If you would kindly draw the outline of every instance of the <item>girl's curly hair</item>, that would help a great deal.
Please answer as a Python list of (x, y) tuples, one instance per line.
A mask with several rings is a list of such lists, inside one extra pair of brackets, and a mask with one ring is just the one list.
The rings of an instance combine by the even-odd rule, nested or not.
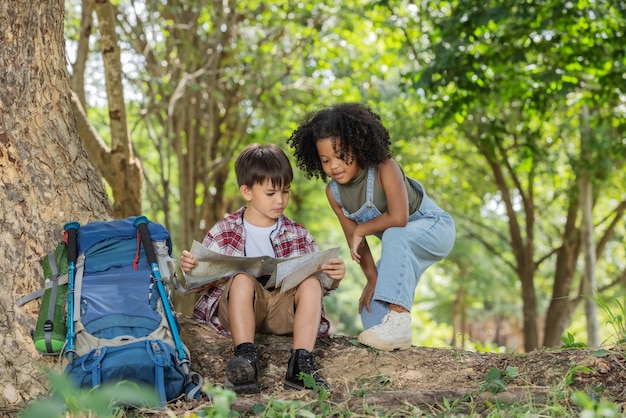
[(355, 160), (359, 167), (365, 168), (379, 164), (392, 156), (389, 133), (382, 123), (381, 118), (368, 107), (358, 103), (344, 103), (328, 107), (308, 115), (298, 128), (293, 132), (287, 142), (294, 151), (297, 166), (304, 171), (306, 176), (320, 178), (325, 181), (327, 177), (322, 168), (316, 145), (317, 141), (330, 138), (341, 159), (348, 164)]

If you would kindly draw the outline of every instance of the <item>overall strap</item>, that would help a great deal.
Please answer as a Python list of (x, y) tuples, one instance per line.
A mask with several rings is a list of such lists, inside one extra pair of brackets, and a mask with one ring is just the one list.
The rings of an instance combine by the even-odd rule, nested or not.
[[(374, 187), (376, 175), (376, 171), (374, 166), (368, 168), (367, 180), (366, 185), (366, 202), (370, 202), (373, 203)], [(329, 185), (334, 198), (339, 205), (342, 206), (338, 187), (338, 183), (334, 180), (330, 180)]]
[(330, 180), (329, 184), (332, 194), (336, 201), (339, 206), (342, 206), (337, 183), (335, 180)]
[(373, 206), (374, 187), (375, 183), (376, 173), (375, 167), (368, 167), (368, 171), (366, 187), (366, 202), (370, 202)]

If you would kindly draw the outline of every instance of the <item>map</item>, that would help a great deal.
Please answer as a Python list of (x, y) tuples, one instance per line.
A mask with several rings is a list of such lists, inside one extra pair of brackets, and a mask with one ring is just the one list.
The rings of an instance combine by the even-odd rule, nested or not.
[(183, 291), (190, 291), (239, 272), (245, 272), (257, 278), (269, 275), (269, 279), (265, 285), (265, 289), (278, 288), (284, 291), (294, 288), (306, 278), (312, 276), (319, 278), (324, 288), (329, 289), (334, 281), (320, 270), (320, 265), (339, 255), (340, 248), (336, 247), (326, 250), (288, 258), (276, 258), (268, 256), (258, 257), (246, 257), (222, 255), (208, 249), (198, 241), (193, 241), (190, 252), (198, 262), (197, 266), (187, 273), (183, 273), (186, 284), (181, 286)]

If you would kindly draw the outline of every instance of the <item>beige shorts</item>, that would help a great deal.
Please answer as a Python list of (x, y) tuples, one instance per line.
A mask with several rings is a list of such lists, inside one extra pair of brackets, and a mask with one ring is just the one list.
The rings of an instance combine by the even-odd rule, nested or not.
[[(270, 291), (264, 288), (262, 284), (252, 276), (248, 276), (254, 283), (255, 293), (254, 304), (256, 331), (261, 333), (281, 335), (293, 333), (295, 294), (297, 287), (283, 293), (278, 289)], [(230, 288), (232, 281), (232, 277), (226, 285), (218, 306), (218, 317), (221, 323), (226, 329), (230, 330), (228, 318), (228, 306), (229, 302), (228, 297)]]

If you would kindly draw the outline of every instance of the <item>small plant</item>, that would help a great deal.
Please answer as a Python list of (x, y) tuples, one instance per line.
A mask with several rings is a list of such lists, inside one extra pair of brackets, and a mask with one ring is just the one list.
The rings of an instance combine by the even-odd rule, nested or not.
[(587, 346), (585, 343), (581, 342), (577, 342), (575, 341), (575, 337), (569, 331), (566, 336), (561, 337), (562, 342), (564, 343), (561, 348), (567, 349), (568, 348), (586, 348)]
[(618, 308), (618, 313), (616, 314), (612, 311), (605, 301), (601, 297), (597, 297), (593, 299), (598, 305), (605, 313), (609, 317), (607, 323), (611, 325), (614, 331), (615, 336), (618, 344), (625, 343), (626, 341), (626, 323), (624, 318), (626, 318), (626, 309), (622, 303), (618, 299), (615, 302)]
[(296, 400), (280, 400), (272, 398), (267, 404), (255, 404), (253, 407), (253, 412), (256, 416), (260, 416), (270, 418), (275, 417), (286, 418), (290, 417), (297, 418), (295, 417), (313, 418), (317, 416), (316, 414), (309, 410), (307, 405), (304, 402)]
[(331, 416), (331, 407), (328, 401), (329, 396), (327, 388), (318, 385), (315, 380), (313, 376), (300, 372), (300, 378), (302, 378), (306, 387), (313, 389), (316, 394), (317, 394), (318, 398), (312, 408), (318, 407), (321, 411), (323, 416)]
[(374, 393), (383, 390), (387, 390), (393, 387), (393, 378), (390, 376), (382, 374), (379, 374), (373, 377), (369, 376), (365, 379), (359, 380), (359, 388), (350, 391), (351, 395), (363, 397), (369, 393)]
[(569, 369), (567, 374), (565, 377), (565, 383), (569, 386), (574, 383), (574, 377), (576, 372), (593, 373), (592, 369), (586, 366), (579, 365), (575, 365)]
[(441, 404), (439, 404), (440, 408), (444, 413), (445, 411), (446, 416), (449, 416), (449, 414), (453, 414), (460, 411), (461, 409), (458, 404), (462, 400), (460, 399), (456, 399), (452, 401), (451, 402), (448, 398), (444, 397)]
[(237, 411), (231, 411), (231, 406), (237, 396), (235, 392), (231, 390), (216, 386), (214, 386), (210, 383), (206, 383), (202, 390), (208, 395), (212, 402), (212, 406), (204, 409), (204, 417), (225, 418), (238, 416)]
[(393, 381), (392, 377), (385, 375), (377, 375), (375, 379), (375, 383), (381, 388), (389, 388), (393, 385)]
[(479, 387), (481, 391), (488, 391), (494, 394), (505, 391), (507, 388), (507, 382), (519, 376), (519, 368), (510, 366), (503, 371), (496, 368), (491, 368), (487, 373), (484, 380)]
[(579, 416), (582, 418), (615, 418), (623, 416), (619, 408), (615, 403), (604, 400), (598, 397), (596, 393), (589, 395), (581, 391), (574, 391), (572, 395), (572, 399), (574, 403), (582, 408)]
[(300, 372), (299, 377), (303, 380), (305, 387), (312, 389), (317, 394), (318, 398), (315, 402), (308, 404), (298, 400), (284, 400), (272, 399), (266, 404), (255, 404), (253, 408), (253, 413), (258, 416), (269, 417), (279, 417), (283, 418), (292, 417), (298, 417), (313, 418), (317, 416), (335, 416), (328, 401), (328, 393), (327, 389), (317, 384), (312, 375)]

